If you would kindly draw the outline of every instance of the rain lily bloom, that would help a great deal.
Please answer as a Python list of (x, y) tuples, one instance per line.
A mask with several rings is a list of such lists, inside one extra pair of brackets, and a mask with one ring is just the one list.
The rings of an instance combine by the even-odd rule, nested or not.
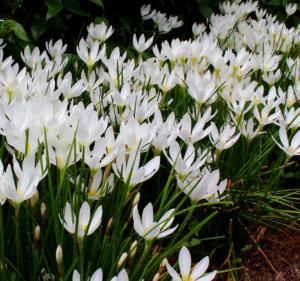
[(221, 151), (225, 149), (227, 149), (234, 145), (239, 138), (240, 137), (240, 133), (239, 133), (235, 135), (236, 128), (227, 123), (225, 126), (224, 125), (220, 131), (219, 132), (214, 122), (211, 125), (211, 131), (209, 136), (211, 143), (215, 146), (217, 150)]
[(175, 231), (178, 225), (174, 227), (169, 229), (174, 219), (173, 213), (175, 209), (171, 209), (164, 214), (159, 220), (158, 222), (154, 222), (153, 207), (150, 202), (144, 209), (141, 218), (138, 209), (138, 205), (135, 205), (133, 209), (133, 214), (134, 228), (137, 233), (142, 237), (147, 240), (151, 240), (157, 238), (161, 238), (165, 237), (169, 235)]
[(192, 121), (190, 115), (187, 113), (184, 115), (180, 123), (180, 126), (179, 137), (187, 143), (189, 143), (193, 144), (204, 138), (208, 135), (210, 131), (210, 127), (208, 125), (208, 127), (204, 129), (206, 123), (212, 119), (214, 115), (211, 115), (211, 107), (209, 107), (209, 108), (201, 118), (200, 117), (192, 130)]
[(51, 56), (53, 58), (57, 58), (62, 56), (65, 52), (67, 48), (67, 45), (63, 45), (63, 41), (61, 39), (53, 43), (52, 39), (48, 42), (46, 42), (46, 48), (48, 52)]
[[(103, 279), (103, 273), (101, 268), (100, 268), (96, 270), (90, 278), (88, 278), (88, 281), (102, 281)], [(118, 275), (112, 278), (111, 281), (128, 281), (128, 275), (125, 269), (124, 269), (120, 271)], [(80, 281), (80, 273), (76, 270), (74, 270), (72, 278), (72, 281)]]
[(79, 43), (79, 46), (77, 46), (77, 53), (81, 60), (86, 64), (89, 69), (92, 69), (95, 63), (97, 62), (104, 56), (105, 52), (105, 48), (100, 49), (100, 45), (97, 41), (91, 44), (93, 45), (89, 46), (88, 45), (85, 40), (81, 39)]
[(146, 41), (145, 36), (143, 33), (138, 40), (136, 34), (134, 34), (133, 39), (133, 47), (140, 53), (144, 52), (144, 51), (150, 47), (153, 42), (154, 36), (153, 36)]
[(287, 5), (286, 5), (285, 9), (288, 16), (290, 16), (294, 14), (296, 12), (297, 8), (297, 4), (295, 3), (291, 3)]
[(99, 200), (99, 198), (106, 195), (107, 194), (112, 192), (114, 187), (114, 173), (110, 174), (108, 178), (107, 179), (103, 179), (103, 174), (101, 169), (100, 169), (93, 175), (92, 179), (91, 184), (88, 188), (85, 189), (86, 191), (87, 198), (90, 200)]
[(104, 42), (113, 34), (114, 30), (112, 26), (108, 26), (104, 23), (106, 22), (101, 22), (101, 24), (95, 24), (91, 23), (87, 29), (88, 29), (89, 37), (88, 39), (91, 39), (92, 42), (99, 41), (102, 43)]
[(281, 144), (274, 139), (274, 136), (273, 138), (276, 144), (286, 153), (288, 157), (291, 157), (297, 155), (297, 156), (300, 155), (300, 130), (298, 130), (296, 134), (295, 134), (290, 143), (289, 141), (286, 129), (285, 127), (281, 127), (279, 131), (279, 136), (281, 143)]
[(127, 160), (126, 154), (124, 150), (123, 150), (118, 153), (115, 164), (113, 163), (112, 167), (117, 177), (121, 178), (125, 182), (129, 181), (129, 186), (133, 187), (140, 183), (145, 181), (152, 177), (158, 170), (160, 165), (160, 157), (158, 156), (155, 157), (143, 166), (139, 168), (140, 162), (140, 158), (141, 154), (139, 150), (135, 150), (130, 153)]
[(92, 218), (91, 217), (91, 213), (89, 204), (85, 201), (81, 206), (79, 213), (78, 222), (70, 203), (67, 202), (63, 212), (63, 217), (59, 216), (60, 220), (64, 227), (69, 233), (73, 234), (76, 230), (76, 224), (78, 223), (77, 235), (77, 239), (80, 241), (85, 235), (89, 235), (93, 233), (100, 225), (102, 217), (102, 206), (99, 206), (96, 210)]
[[(88, 278), (88, 281), (102, 281), (103, 277), (102, 269), (100, 268), (96, 270), (91, 277), (92, 278)], [(72, 281), (81, 281), (80, 274), (77, 270), (74, 270), (72, 278)]]
[(206, 162), (206, 158), (201, 156), (197, 158), (196, 157), (196, 151), (193, 145), (189, 144), (183, 157), (182, 157), (181, 153), (181, 149), (179, 143), (175, 141), (170, 145), (169, 150), (169, 155), (167, 154), (165, 150), (164, 149), (164, 153), (167, 158), (167, 159), (172, 166), (175, 165), (175, 170), (179, 177), (179, 178), (184, 179), (189, 173), (198, 169)]
[(196, 171), (190, 174), (182, 181), (177, 177), (177, 183), (179, 188), (186, 194), (191, 198), (192, 202), (197, 202), (202, 199), (205, 199), (209, 201), (218, 201), (222, 198), (221, 194), (225, 191), (227, 184), (227, 178), (219, 183), (220, 173), (218, 169), (211, 172), (207, 169), (204, 170), (204, 175), (199, 173), (198, 176)]
[(35, 164), (35, 154), (33, 153), (27, 155), (24, 159), (22, 163), (22, 169), (17, 160), (13, 154), (13, 170), (15, 175), (17, 179), (17, 182), (15, 182), (13, 173), (10, 164), (9, 164), (3, 177), (3, 187), (2, 191), (4, 196), (11, 202), (13, 206), (18, 207), (24, 201), (31, 198), (37, 191), (37, 187), (40, 181), (45, 177), (47, 173), (46, 169), (46, 165), (47, 164), (43, 163), (43, 172), (40, 163)]
[(113, 281), (129, 281), (128, 275), (125, 269), (122, 269), (117, 276), (114, 277), (110, 280)]
[(173, 281), (210, 281), (214, 279), (216, 275), (217, 271), (215, 270), (205, 275), (204, 275), (209, 265), (209, 257), (205, 257), (202, 259), (192, 268), (191, 260), (191, 256), (189, 251), (186, 247), (182, 247), (179, 253), (179, 264), (180, 274), (177, 273), (170, 264), (166, 261), (167, 270), (168, 272), (171, 276)]

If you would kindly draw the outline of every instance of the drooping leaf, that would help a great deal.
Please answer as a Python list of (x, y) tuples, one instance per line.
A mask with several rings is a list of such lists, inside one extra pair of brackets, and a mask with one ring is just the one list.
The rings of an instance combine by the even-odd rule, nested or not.
[(202, 15), (207, 18), (211, 18), (209, 17), (213, 14), (213, 10), (208, 6), (204, 4), (201, 4), (199, 7), (199, 9)]
[(2, 23), (2, 32), (13, 32), (16, 36), (18, 38), (26, 42), (30, 42), (30, 40), (23, 26), (19, 23), (13, 20), (4, 20)]
[(79, 1), (75, 0), (64, 0), (63, 4), (66, 9), (76, 14), (86, 17), (91, 17), (91, 13), (85, 9), (80, 5)]
[(91, 2), (97, 5), (103, 9), (104, 9), (104, 4), (102, 0), (88, 0)]
[(47, 9), (46, 21), (55, 16), (63, 9), (63, 4), (61, 2), (50, 0), (45, 0), (45, 4), (47, 5), (48, 11)]
[(49, 25), (50, 22), (48, 21), (45, 22), (44, 18), (40, 17), (35, 17), (37, 18), (34, 18), (30, 27), (33, 38), (36, 41), (38, 41), (41, 35), (48, 29)]

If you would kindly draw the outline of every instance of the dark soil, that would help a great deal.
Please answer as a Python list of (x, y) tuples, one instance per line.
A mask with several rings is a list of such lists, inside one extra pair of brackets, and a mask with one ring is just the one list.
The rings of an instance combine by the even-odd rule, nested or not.
[[(242, 259), (242, 265), (243, 269), (239, 271), (239, 276), (238, 281), (300, 281), (300, 231), (291, 227), (278, 230), (276, 232), (268, 230), (263, 226), (258, 232), (258, 234), (251, 236), (257, 246), (255, 250), (245, 255)], [(233, 280), (230, 275), (223, 274), (218, 277), (217, 281), (231, 281)]]

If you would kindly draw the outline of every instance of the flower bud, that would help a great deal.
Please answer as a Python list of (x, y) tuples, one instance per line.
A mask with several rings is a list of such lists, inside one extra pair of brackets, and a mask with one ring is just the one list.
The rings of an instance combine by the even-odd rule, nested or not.
[(158, 281), (160, 278), (160, 274), (158, 271), (154, 276), (152, 280), (153, 281)]
[(127, 252), (124, 252), (121, 256), (119, 260), (117, 265), (117, 269), (121, 268), (125, 262), (128, 256)]
[(136, 240), (131, 244), (130, 251), (130, 256), (132, 259), (135, 255), (137, 250), (137, 240)]
[(45, 216), (46, 210), (46, 206), (44, 202), (42, 202), (40, 207), (41, 215), (43, 218)]
[(60, 265), (62, 263), (63, 257), (63, 251), (61, 246), (60, 243), (57, 247), (56, 252), (56, 256), (55, 254), (57, 264)]
[(167, 260), (165, 259), (163, 259), (160, 265), (159, 272), (161, 274), (165, 272), (166, 270), (166, 264)]
[(35, 242), (39, 240), (40, 234), (40, 226), (38, 225), (36, 225), (34, 230), (34, 234), (33, 237)]
[(31, 198), (30, 201), (31, 208), (34, 208), (37, 203), (39, 200), (39, 193), (37, 190)]
[(108, 234), (112, 228), (114, 220), (113, 217), (111, 217), (108, 222), (107, 225), (106, 230), (106, 234)]
[(140, 192), (138, 192), (135, 196), (133, 200), (133, 207), (139, 203), (140, 199)]

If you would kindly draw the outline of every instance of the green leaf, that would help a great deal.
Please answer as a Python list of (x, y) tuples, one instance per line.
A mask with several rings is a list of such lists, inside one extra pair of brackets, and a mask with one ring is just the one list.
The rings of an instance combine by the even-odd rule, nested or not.
[(62, 3), (64, 3), (64, 7), (68, 10), (76, 14), (86, 17), (91, 17), (91, 13), (84, 9), (83, 8), (80, 4), (79, 1), (75, 0), (66, 0)]
[(37, 41), (38, 41), (40, 37), (47, 29), (48, 28), (51, 21), (47, 21), (46, 23), (42, 17), (37, 17), (32, 20), (31, 28), (31, 32), (34, 40)]
[(109, 24), (108, 20), (104, 17), (96, 17), (94, 21), (95, 24), (101, 24), (103, 21), (106, 25), (110, 25)]
[(47, 21), (51, 18), (58, 14), (63, 8), (63, 4), (60, 2), (55, 1), (51, 0), (45, 0), (45, 4), (47, 5), (48, 11), (47, 9), (46, 21)]
[(99, 6), (103, 9), (104, 9), (104, 4), (102, 0), (88, 0), (91, 2)]
[(12, 31), (16, 36), (18, 38), (26, 42), (30, 42), (30, 40), (23, 26), (19, 23), (13, 20), (4, 20), (2, 24), (2, 31), (6, 32), (10, 32)]
[(211, 18), (209, 17), (213, 14), (213, 10), (208, 6), (204, 4), (201, 4), (199, 7), (199, 9), (202, 15), (207, 18)]
[(281, 1), (279, 0), (272, 0), (268, 2), (267, 1), (267, 5), (274, 6), (281, 6)]

